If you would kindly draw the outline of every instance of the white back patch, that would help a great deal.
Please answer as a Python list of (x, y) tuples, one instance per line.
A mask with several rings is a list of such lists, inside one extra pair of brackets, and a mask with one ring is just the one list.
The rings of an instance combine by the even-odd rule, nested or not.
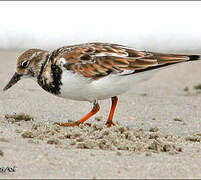
[(120, 55), (116, 53), (111, 53), (101, 52), (103, 53), (99, 53), (94, 56), (100, 57), (101, 56), (109, 56), (122, 57), (127, 57), (128, 55), (128, 53), (122, 54)]

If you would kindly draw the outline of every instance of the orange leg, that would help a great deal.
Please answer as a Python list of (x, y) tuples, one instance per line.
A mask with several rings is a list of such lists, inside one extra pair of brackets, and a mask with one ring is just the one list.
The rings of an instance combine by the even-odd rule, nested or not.
[(116, 107), (118, 101), (118, 97), (116, 96), (111, 98), (112, 100), (112, 104), (110, 112), (108, 119), (106, 123), (107, 127), (112, 127), (110, 126), (115, 124), (112, 122), (113, 117)]
[(82, 123), (83, 123), (87, 120), (92, 116), (98, 112), (100, 108), (99, 104), (96, 102), (95, 102), (92, 110), (85, 116), (79, 120), (75, 122), (69, 123), (55, 123), (58, 125), (67, 127), (72, 126), (77, 126)]

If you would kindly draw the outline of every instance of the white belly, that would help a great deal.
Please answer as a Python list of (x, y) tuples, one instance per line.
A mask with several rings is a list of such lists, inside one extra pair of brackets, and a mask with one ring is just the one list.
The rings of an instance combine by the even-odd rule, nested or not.
[(88, 101), (92, 102), (96, 100), (100, 100), (109, 98), (115, 96), (119, 95), (125, 92), (136, 85), (139, 81), (142, 81), (150, 77), (150, 73), (143, 73), (128, 75), (122, 76), (115, 74), (111, 74), (103, 78), (97, 79), (99, 80), (94, 80), (86, 78), (81, 75), (73, 73), (70, 71), (63, 71), (62, 78), (61, 94), (58, 96), (65, 98), (82, 101)]

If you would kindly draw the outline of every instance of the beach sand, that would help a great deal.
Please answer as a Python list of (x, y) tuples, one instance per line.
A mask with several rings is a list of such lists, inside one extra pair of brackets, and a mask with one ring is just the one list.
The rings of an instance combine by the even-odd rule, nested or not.
[[(193, 62), (181, 63), (159, 71), (149, 80), (137, 84), (133, 84), (133, 88), (126, 93), (119, 96), (119, 101), (114, 118), (114, 122), (118, 125), (107, 129), (104, 125), (108, 116), (111, 104), (110, 99), (102, 101), (100, 103), (101, 110), (84, 125), (72, 128), (59, 127), (53, 122), (64, 122), (77, 120), (90, 111), (92, 106), (87, 102), (82, 102), (69, 100), (56, 97), (46, 92), (37, 85), (33, 80), (25, 79), (20, 81), (5, 93), (1, 90), (8, 82), (15, 71), (16, 59), (23, 50), (14, 50), (12, 51), (2, 51), (0, 58), (1, 65), (0, 67), (0, 178), (94, 178), (201, 178), (201, 109), (200, 105), (201, 99), (201, 94), (198, 86), (198, 91), (193, 86), (201, 84), (201, 61)], [(14, 168), (15, 172), (10, 172), (7, 168), (6, 172), (1, 172), (6, 167)], [(25, 117), (22, 113), (29, 115), (34, 119)], [(21, 114), (21, 117), (15, 117)]]

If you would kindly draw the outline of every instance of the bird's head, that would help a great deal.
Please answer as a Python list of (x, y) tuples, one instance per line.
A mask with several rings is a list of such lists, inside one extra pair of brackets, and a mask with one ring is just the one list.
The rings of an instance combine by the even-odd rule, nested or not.
[(37, 78), (40, 72), (41, 67), (43, 62), (47, 59), (48, 53), (47, 51), (38, 49), (30, 49), (26, 51), (21, 55), (20, 55), (17, 61), (17, 70), (11, 79), (8, 83), (4, 88), (4, 91), (8, 89), (18, 82), (20, 79), (25, 78)]

